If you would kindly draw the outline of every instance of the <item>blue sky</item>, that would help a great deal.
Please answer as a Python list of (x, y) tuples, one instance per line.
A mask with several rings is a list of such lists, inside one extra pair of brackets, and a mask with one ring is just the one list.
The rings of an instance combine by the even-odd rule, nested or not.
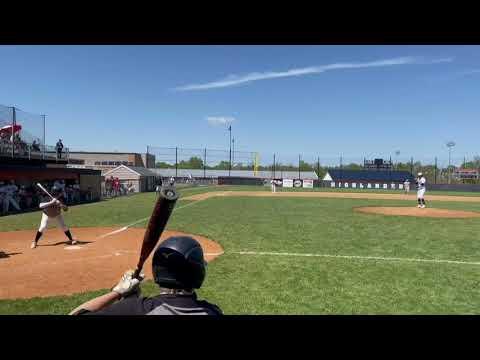
[(80, 150), (127, 151), (145, 152), (147, 145), (221, 149), (228, 148), (228, 133), (223, 122), (231, 122), (238, 150), (258, 151), (263, 154), (280, 153), (285, 158), (301, 153), (314, 157), (328, 158), (343, 154), (345, 158), (388, 157), (400, 149), (402, 157), (448, 157), (445, 141), (456, 140), (455, 155), (459, 157), (478, 155), (478, 134), (480, 130), (480, 46), (0, 46), (0, 104), (17, 107), (26, 111), (47, 115), (47, 143), (54, 144), (60, 136), (66, 145)]

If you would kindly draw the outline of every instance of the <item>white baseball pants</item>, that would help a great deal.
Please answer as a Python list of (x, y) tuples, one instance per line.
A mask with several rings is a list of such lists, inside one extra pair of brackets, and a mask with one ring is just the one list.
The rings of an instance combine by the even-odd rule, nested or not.
[(425, 189), (421, 189), (417, 191), (417, 199), (424, 199)]
[(56, 220), (58, 224), (59, 228), (61, 228), (64, 232), (68, 230), (68, 228), (65, 224), (64, 219), (62, 214), (59, 215), (54, 218), (51, 218), (49, 217), (44, 213), (43, 212), (41, 222), (38, 231), (43, 233), (43, 231), (47, 228), (48, 224), (48, 222), (52, 219), (56, 219)]

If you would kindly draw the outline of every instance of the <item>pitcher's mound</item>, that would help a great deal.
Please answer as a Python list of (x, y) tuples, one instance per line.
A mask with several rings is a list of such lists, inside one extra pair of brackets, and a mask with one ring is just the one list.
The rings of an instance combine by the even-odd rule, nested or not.
[(399, 216), (429, 217), (434, 218), (471, 218), (480, 217), (480, 212), (465, 211), (444, 209), (432, 208), (404, 207), (359, 207), (354, 210), (356, 211), (366, 213)]

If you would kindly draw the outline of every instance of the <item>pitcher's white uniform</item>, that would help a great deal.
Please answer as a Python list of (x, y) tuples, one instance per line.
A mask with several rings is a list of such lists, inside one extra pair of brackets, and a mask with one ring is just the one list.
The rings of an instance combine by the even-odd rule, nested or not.
[(419, 172), (417, 179), (416, 178), (417, 190), (417, 195), (418, 207), (421, 208), (425, 208), (425, 201), (424, 197), (426, 189), (426, 179), (421, 172), (420, 174)]
[(417, 198), (419, 199), (423, 199), (426, 189), (426, 178), (422, 176), (421, 178), (417, 179)]
[(275, 193), (276, 191), (276, 184), (275, 180), (271, 180), (271, 189), (272, 193)]

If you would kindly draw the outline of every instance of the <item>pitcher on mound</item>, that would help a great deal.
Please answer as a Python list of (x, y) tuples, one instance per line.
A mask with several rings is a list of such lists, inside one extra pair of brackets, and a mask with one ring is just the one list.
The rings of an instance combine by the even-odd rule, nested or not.
[(421, 172), (419, 172), (416, 180), (417, 190), (417, 194), (418, 208), (425, 208), (425, 201), (424, 196), (426, 189), (426, 179)]
[(40, 225), (34, 240), (31, 245), (32, 249), (36, 248), (37, 244), (43, 233), (46, 229), (49, 221), (53, 219), (57, 221), (59, 227), (62, 229), (69, 240), (69, 245), (74, 245), (78, 242), (73, 239), (69, 229), (65, 224), (63, 216), (61, 211), (68, 211), (68, 207), (59, 200), (57, 200), (62, 198), (62, 190), (59, 188), (53, 187), (51, 193), (54, 198), (50, 201), (46, 202), (42, 202), (39, 204), (39, 208), (42, 209), (42, 216)]

